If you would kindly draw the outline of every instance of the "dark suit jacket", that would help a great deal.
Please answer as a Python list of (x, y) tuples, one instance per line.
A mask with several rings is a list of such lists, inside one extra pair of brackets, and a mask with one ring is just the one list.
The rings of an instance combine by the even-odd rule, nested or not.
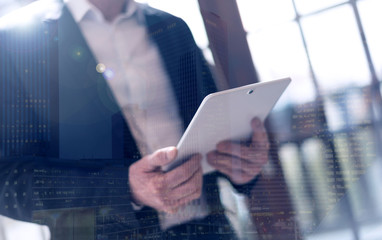
[[(60, 214), (66, 209), (93, 209), (94, 223), (93, 237), (113, 239), (128, 236), (132, 238), (149, 237), (177, 238), (185, 234), (199, 238), (232, 238), (232, 230), (224, 216), (224, 211), (220, 204), (216, 182), (218, 173), (205, 176), (204, 186), (212, 212), (211, 216), (201, 221), (194, 221), (165, 232), (159, 231), (156, 213), (147, 207), (140, 211), (133, 211), (130, 204), (127, 171), (129, 165), (141, 157), (133, 139), (103, 75), (95, 70), (97, 64), (78, 27), (67, 8), (58, 1), (51, 1), (59, 4), (48, 11), (55, 13), (52, 18), (47, 18), (44, 11), (36, 17), (34, 23), (26, 27), (21, 24), (0, 29), (0, 83), (1, 99), (0, 122), (1, 129), (0, 140), (0, 152), (1, 160), (0, 177), (1, 185), (0, 214), (17, 219), (52, 225), (52, 215), (57, 216), (55, 209), (64, 209)], [(184, 126), (188, 125), (204, 96), (216, 90), (210, 71), (187, 26), (181, 19), (151, 8), (142, 6), (148, 31), (153, 41), (157, 45), (172, 84)], [(63, 231), (50, 228), (54, 236)]]

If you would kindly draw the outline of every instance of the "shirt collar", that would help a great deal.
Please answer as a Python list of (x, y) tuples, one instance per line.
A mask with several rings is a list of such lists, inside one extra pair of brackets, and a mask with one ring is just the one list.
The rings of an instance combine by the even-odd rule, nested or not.
[[(102, 15), (101, 11), (92, 4), (86, 0), (65, 0), (65, 2), (72, 14), (76, 22), (79, 23), (86, 17), (88, 16), (92, 16), (93, 17), (99, 21), (104, 21), (103, 15)], [(126, 18), (133, 16), (137, 11), (138, 10), (137, 3), (133, 0), (126, 1), (127, 1), (126, 8), (123, 13), (120, 14), (116, 19), (121, 17)]]

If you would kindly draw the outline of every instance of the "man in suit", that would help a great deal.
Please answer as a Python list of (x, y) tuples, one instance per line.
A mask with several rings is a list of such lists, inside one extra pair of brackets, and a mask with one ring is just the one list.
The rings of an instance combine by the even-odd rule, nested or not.
[[(210, 238), (233, 237), (220, 202), (216, 181), (219, 176), (230, 180), (239, 191), (249, 193), (263, 164), (267, 162), (267, 135), (261, 122), (255, 119), (251, 122), (254, 131), (251, 139), (241, 143), (226, 141), (219, 143), (216, 150), (207, 155), (209, 163), (218, 171), (203, 177), (200, 162), (201, 157), (197, 153), (182, 165), (166, 174), (159, 169), (176, 158), (177, 150), (173, 147), (190, 121), (203, 97), (217, 90), (207, 66), (186, 25), (181, 19), (131, 1), (78, 0), (65, 2), (47, 0), (36, 3), (20, 12), (27, 15), (14, 15), (1, 22), (0, 55), (2, 102), (0, 119), (2, 135), (0, 148), (4, 197), (12, 195), (2, 200), (1, 213), (18, 219), (32, 221), (32, 211), (62, 208), (110, 206), (108, 214), (116, 217), (107, 222), (115, 226), (97, 235), (112, 238), (127, 236), (138, 238), (137, 231), (145, 228), (144, 235), (148, 237), (155, 235), (175, 239), (185, 233), (197, 238), (205, 237)], [(88, 189), (84, 192), (68, 192), (75, 199), (68, 201), (68, 196), (55, 200), (67, 185), (60, 185), (53, 181), (46, 185), (47, 179), (39, 173), (50, 170), (56, 179), (61, 177), (106, 176), (116, 176), (124, 182), (111, 187), (109, 182), (100, 182), (93, 190), (94, 182), (79, 186)], [(28, 28), (17, 22), (22, 17), (32, 20)], [(41, 187), (49, 188), (49, 192), (31, 191)], [(196, 201), (200, 205), (184, 211)], [(231, 234), (217, 235), (224, 229)], [(26, 198), (28, 194), (34, 195), (32, 199)]]

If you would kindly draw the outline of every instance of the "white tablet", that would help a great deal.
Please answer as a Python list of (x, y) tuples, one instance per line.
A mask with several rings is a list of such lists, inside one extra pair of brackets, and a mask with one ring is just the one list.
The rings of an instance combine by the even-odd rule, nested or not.
[(207, 153), (216, 149), (216, 144), (223, 140), (239, 140), (249, 138), (252, 133), (250, 122), (255, 117), (259, 117), (263, 122), (282, 94), (291, 81), (290, 77), (277, 80), (252, 84), (237, 88), (211, 94), (205, 97), (178, 144), (178, 156), (176, 160), (162, 169), (167, 172), (182, 163), (182, 160), (186, 159), (193, 154), (198, 153), (203, 155), (202, 165), (204, 174), (214, 171), (214, 168), (207, 163), (206, 158)]

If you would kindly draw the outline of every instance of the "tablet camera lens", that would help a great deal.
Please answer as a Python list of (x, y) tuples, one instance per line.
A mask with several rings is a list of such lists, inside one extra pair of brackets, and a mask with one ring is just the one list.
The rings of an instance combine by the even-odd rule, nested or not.
[(250, 90), (246, 93), (248, 94), (252, 94), (253, 92), (253, 90)]

